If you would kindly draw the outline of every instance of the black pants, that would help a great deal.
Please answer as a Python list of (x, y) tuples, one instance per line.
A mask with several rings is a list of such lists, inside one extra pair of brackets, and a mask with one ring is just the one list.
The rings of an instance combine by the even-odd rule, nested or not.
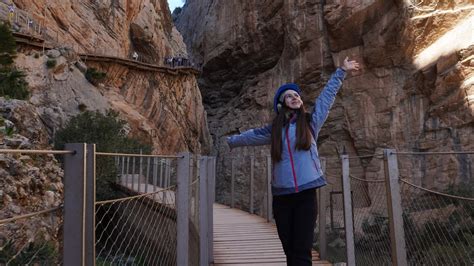
[(273, 197), (273, 211), (279, 237), (281, 241), (286, 257), (288, 266), (295, 266), (312, 265), (312, 259), (311, 252), (316, 219), (317, 215), (316, 200), (316, 193), (315, 189), (310, 189), (295, 194), (276, 196)]

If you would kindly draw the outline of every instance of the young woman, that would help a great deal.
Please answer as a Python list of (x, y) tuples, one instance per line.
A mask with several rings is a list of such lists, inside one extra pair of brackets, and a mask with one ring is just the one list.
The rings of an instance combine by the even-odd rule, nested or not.
[(311, 253), (315, 223), (317, 214), (315, 189), (327, 184), (321, 169), (316, 140), (320, 130), (328, 116), (329, 111), (341, 86), (347, 71), (359, 69), (359, 64), (355, 61), (350, 61), (346, 58), (342, 66), (336, 70), (315, 102), (314, 110), (310, 113), (306, 113), (300, 94), (300, 88), (295, 84), (291, 83), (283, 85), (278, 89), (274, 97), (274, 109), (276, 116), (271, 124), (261, 128), (249, 130), (238, 135), (231, 136), (227, 140), (231, 149), (239, 146), (271, 144), (271, 154), (273, 165), (272, 193), (273, 197), (273, 211), (278, 233), (287, 259), (287, 265), (312, 265)]

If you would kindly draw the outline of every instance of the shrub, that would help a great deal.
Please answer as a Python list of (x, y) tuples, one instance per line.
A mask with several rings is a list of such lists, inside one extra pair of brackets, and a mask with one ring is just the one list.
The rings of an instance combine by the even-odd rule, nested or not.
[[(96, 144), (96, 150), (100, 152), (119, 152), (126, 153), (135, 152), (141, 149), (145, 154), (151, 152), (151, 145), (141, 143), (137, 140), (129, 137), (125, 134), (124, 127), (126, 122), (118, 118), (118, 113), (109, 110), (105, 115), (99, 112), (86, 111), (72, 118), (66, 126), (58, 131), (54, 138), (55, 149), (63, 149), (65, 143), (85, 143)], [(117, 197), (117, 193), (113, 190), (113, 185), (117, 179), (118, 174), (112, 157), (98, 156), (96, 162), (96, 186), (97, 200), (111, 199)]]
[(24, 100), (28, 98), (29, 95), (28, 84), (25, 79), (25, 74), (21, 71), (14, 69), (10, 69), (6, 70), (0, 71), (0, 96), (16, 99)]
[(0, 250), (0, 265), (5, 265), (6, 262), (9, 265), (52, 265), (57, 263), (58, 259), (58, 252), (54, 245), (51, 241), (40, 240), (35, 242), (31, 242), (23, 246), (21, 250), (16, 247), (16, 243), (10, 239)]
[(88, 68), (85, 75), (86, 79), (92, 84), (94, 85), (98, 85), (99, 83), (100, 82), (105, 79), (107, 73), (96, 70), (98, 69), (92, 68)]
[(0, 41), (1, 39), (0, 46), (0, 67), (1, 69), (8, 68), (13, 64), (13, 60), (16, 54), (16, 43), (14, 38), (11, 32), (9, 24), (3, 23), (0, 22)]
[(56, 66), (57, 62), (55, 59), (48, 59), (46, 63), (46, 65), (48, 69), (52, 68)]
[(10, 30), (9, 25), (4, 23), (0, 23), (0, 91), (0, 96), (10, 98), (23, 100), (27, 98), (29, 94), (28, 85), (25, 79), (25, 74), (21, 71), (18, 70), (13, 67), (13, 60), (16, 55), (16, 45), (15, 40)]

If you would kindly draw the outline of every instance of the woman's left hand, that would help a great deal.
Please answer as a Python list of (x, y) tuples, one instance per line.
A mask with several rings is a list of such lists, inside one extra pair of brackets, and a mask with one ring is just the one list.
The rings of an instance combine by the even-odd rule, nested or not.
[(343, 65), (341, 68), (346, 71), (355, 70), (359, 70), (359, 66), (360, 67), (358, 62), (354, 60), (349, 60), (349, 59), (347, 56), (344, 60)]

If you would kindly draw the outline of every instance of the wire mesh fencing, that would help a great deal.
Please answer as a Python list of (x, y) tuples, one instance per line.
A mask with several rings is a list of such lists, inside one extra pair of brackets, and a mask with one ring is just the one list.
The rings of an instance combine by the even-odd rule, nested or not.
[(355, 256), (356, 264), (363, 265), (386, 265), (391, 263), (389, 227), (389, 217), (387, 211), (387, 202), (385, 182), (383, 179), (379, 180), (366, 180), (351, 176), (351, 182), (353, 206), (354, 238)]
[(30, 150), (0, 150), (0, 171), (1, 175), (0, 182), (2, 200), (0, 204), (0, 265), (56, 265), (61, 263), (61, 257), (60, 253), (63, 241), (62, 231), (63, 213), (63, 184), (62, 179), (64, 172), (52, 154), (64, 154), (69, 153), (64, 151)]
[[(323, 241), (318, 237), (315, 243), (315, 248), (321, 252), (321, 245), (327, 246), (327, 258), (323, 258), (335, 263), (347, 261), (346, 254), (345, 233), (344, 214), (341, 185), (335, 182), (328, 182), (328, 184), (318, 190), (320, 194), (322, 193), (327, 198), (323, 206), (320, 205), (318, 216), (325, 216), (319, 218), (316, 227), (316, 231), (318, 236), (320, 235), (321, 225), (324, 224), (323, 233), (326, 234), (324, 243), (320, 242)], [(335, 180), (337, 178), (331, 175), (331, 179)], [(326, 173), (326, 178), (330, 177)], [(321, 195), (318, 199), (321, 201)], [(324, 210), (320, 209), (324, 207)]]
[(95, 213), (96, 219), (95, 233), (96, 237), (96, 262), (102, 265), (130, 264), (149, 265), (177, 265), (177, 242), (176, 183), (177, 163), (175, 158), (165, 158), (143, 155), (134, 156), (116, 156), (113, 160), (116, 166), (118, 190), (122, 190), (122, 195), (112, 194), (113, 199), (96, 202), (96, 209)]
[(218, 202), (233, 207), (244, 210), (252, 214), (256, 214), (269, 220), (272, 219), (269, 209), (271, 204), (271, 195), (269, 179), (271, 176), (271, 162), (267, 155), (246, 155), (242, 156), (232, 156), (221, 158), (219, 173), (223, 176), (218, 180), (220, 189), (217, 193), (218, 197)]
[(453, 153), (435, 154), (426, 153), (412, 154), (399, 154), (403, 218), (408, 262), (412, 265), (422, 264), (443, 265), (474, 265), (474, 204), (473, 161), (474, 154), (451, 152)]

